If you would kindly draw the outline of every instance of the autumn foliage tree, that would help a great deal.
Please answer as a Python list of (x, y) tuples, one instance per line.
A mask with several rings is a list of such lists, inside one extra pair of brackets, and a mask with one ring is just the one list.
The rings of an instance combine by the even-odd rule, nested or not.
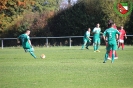
[[(0, 37), (15, 37), (27, 28), (31, 28), (32, 31), (32, 28), (34, 32), (33, 33), (37, 32), (37, 31), (42, 29), (47, 23), (48, 18), (49, 18), (54, 14), (57, 9), (58, 11), (58, 3), (57, 1), (59, 0), (52, 1), (54, 0), (1, 0), (0, 3)], [(16, 32), (11, 35), (8, 35), (9, 33), (7, 32), (11, 31)], [(35, 29), (36, 27), (36, 31)]]

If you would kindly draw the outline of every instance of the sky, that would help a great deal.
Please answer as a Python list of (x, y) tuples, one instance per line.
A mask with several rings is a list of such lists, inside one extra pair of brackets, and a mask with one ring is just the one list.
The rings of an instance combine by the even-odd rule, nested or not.
[[(77, 0), (71, 0), (72, 3), (77, 2)], [(67, 0), (62, 0), (62, 1), (67, 3), (69, 1)]]
[[(68, 0), (62, 0), (60, 7), (61, 8), (67, 8), (64, 6), (68, 4)], [(72, 5), (78, 1), (79, 0), (71, 0)]]
[[(76, 0), (71, 0), (72, 3), (76, 3), (78, 1)], [(66, 1), (68, 0), (64, 0)]]

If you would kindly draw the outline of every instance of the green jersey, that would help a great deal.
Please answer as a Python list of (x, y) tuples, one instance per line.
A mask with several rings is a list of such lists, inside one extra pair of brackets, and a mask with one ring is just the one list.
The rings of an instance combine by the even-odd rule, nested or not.
[(21, 35), (17, 38), (20, 39), (22, 43), (23, 48), (27, 49), (31, 48), (31, 47), (28, 41), (30, 39), (28, 35), (24, 34)]
[(100, 38), (100, 36), (101, 28), (99, 28), (95, 27), (93, 30), (94, 36), (93, 34), (93, 38)]
[(86, 31), (86, 33), (84, 35), (84, 39), (89, 40), (90, 34), (90, 32)]
[(105, 30), (103, 36), (106, 36), (108, 41), (108, 43), (116, 43), (116, 34), (120, 34), (119, 31), (113, 28), (109, 28)]

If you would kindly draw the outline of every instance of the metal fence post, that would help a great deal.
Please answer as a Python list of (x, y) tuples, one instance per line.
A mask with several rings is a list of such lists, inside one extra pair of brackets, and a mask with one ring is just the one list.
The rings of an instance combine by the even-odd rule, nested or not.
[(1, 46), (3, 50), (3, 38), (1, 41)]
[(48, 47), (48, 38), (46, 36), (46, 47)]
[(69, 46), (71, 49), (71, 37), (69, 37)]

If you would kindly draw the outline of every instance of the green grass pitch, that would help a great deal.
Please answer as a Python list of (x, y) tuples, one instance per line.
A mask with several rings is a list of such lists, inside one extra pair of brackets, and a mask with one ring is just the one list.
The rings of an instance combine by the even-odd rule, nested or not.
[(48, 47), (50, 48), (42, 47), (35, 47), (35, 53), (39, 58), (41, 54), (43, 54), (47, 55), (45, 59), (34, 59), (29, 53), (25, 53), (22, 47), (9, 47), (2, 49), (0, 49), (0, 88), (133, 88), (133, 46), (125, 46), (125, 50), (118, 50), (117, 53), (119, 58), (112, 64), (110, 60), (107, 61), (107, 63), (102, 63), (103, 61), (104, 56), (105, 52), (105, 46), (101, 46), (99, 50), (102, 52), (93, 53), (93, 48), (94, 47), (90, 46), (90, 50), (80, 50), (82, 46), (72, 46), (71, 48), (69, 47)]

